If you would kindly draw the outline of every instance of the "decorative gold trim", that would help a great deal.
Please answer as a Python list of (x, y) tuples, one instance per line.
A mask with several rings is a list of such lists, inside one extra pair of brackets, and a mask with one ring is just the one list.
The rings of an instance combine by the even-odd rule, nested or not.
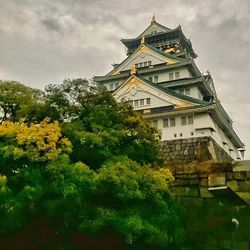
[(145, 37), (144, 34), (141, 40), (141, 44), (145, 44)]
[(145, 47), (143, 43), (142, 46), (138, 52), (142, 54), (145, 54), (149, 51), (147, 47), (146, 49), (146, 45)]
[(117, 75), (121, 73), (118, 71), (116, 71), (111, 74), (113, 75)]
[(141, 86), (141, 82), (137, 79), (135, 78), (130, 79), (126, 84), (125, 87), (126, 91), (127, 90), (133, 87), (135, 87), (139, 88)]
[(165, 63), (167, 64), (174, 64), (178, 62), (170, 60)]
[(135, 64), (134, 64), (131, 69), (130, 73), (131, 75), (135, 75), (137, 73), (137, 69)]
[(185, 102), (180, 102), (182, 103), (177, 104), (175, 108), (174, 107), (175, 110), (178, 109), (186, 108), (194, 106), (196, 106)]

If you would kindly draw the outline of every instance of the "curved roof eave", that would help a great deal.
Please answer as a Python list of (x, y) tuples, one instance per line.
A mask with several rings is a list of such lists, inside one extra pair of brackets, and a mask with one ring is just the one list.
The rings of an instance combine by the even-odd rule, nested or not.
[[(169, 31), (156, 33), (156, 34), (145, 35), (145, 38), (150, 37), (158, 36), (160, 35), (167, 34), (178, 31), (179, 30), (181, 31), (183, 35), (184, 35), (182, 31), (181, 26), (179, 26), (174, 29), (170, 29)], [(121, 39), (120, 41), (125, 45), (126, 45), (125, 43), (134, 41), (138, 40), (139, 42), (141, 39), (141, 34), (143, 34), (148, 28), (138, 36), (134, 38), (128, 39)]]

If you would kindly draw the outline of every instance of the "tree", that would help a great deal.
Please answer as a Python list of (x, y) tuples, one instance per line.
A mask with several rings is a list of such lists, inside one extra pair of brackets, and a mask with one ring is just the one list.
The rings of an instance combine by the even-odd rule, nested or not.
[[(155, 136), (157, 132), (140, 114), (133, 111), (131, 106), (126, 103), (117, 103), (111, 94), (104, 89), (84, 79), (75, 79), (71, 80), (67, 79), (61, 85), (48, 85), (45, 89), (45, 103), (49, 106), (47, 114), (58, 113), (58, 119), (61, 123), (62, 128), (62, 132), (65, 137), (69, 138), (73, 145), (73, 150), (70, 158), (75, 162), (80, 161), (85, 163), (89, 166), (95, 168), (99, 166), (105, 161), (117, 155), (126, 155), (132, 159), (142, 163), (153, 163), (157, 161), (158, 157), (158, 141)], [(55, 111), (50, 112), (52, 109)]]
[[(155, 137), (156, 130), (126, 103), (117, 103), (110, 94), (82, 79), (66, 80), (60, 85), (51, 85), (47, 87), (45, 93), (37, 91), (38, 96), (35, 100), (33, 91), (30, 101), (21, 103), (16, 110), (9, 114), (10, 121), (4, 120), (0, 127), (0, 235), (10, 234), (19, 230), (32, 221), (36, 221), (42, 218), (46, 218), (60, 236), (61, 248), (71, 248), (71, 236), (77, 234), (83, 235), (95, 239), (105, 234), (118, 235), (127, 249), (159, 249), (163, 248), (177, 249), (183, 238), (183, 231), (181, 225), (180, 209), (176, 204), (169, 190), (169, 186), (173, 180), (171, 173), (166, 168), (157, 166), (158, 154), (158, 141)], [(52, 245), (42, 246), (55, 249)], [(43, 118), (46, 114), (50, 118)]]
[[(124, 242), (124, 246), (135, 249), (174, 249), (182, 243), (184, 233), (181, 227), (180, 211), (169, 191), (169, 184), (174, 180), (168, 169), (164, 168), (153, 169), (149, 166), (142, 166), (126, 157), (120, 157), (107, 162), (95, 172), (83, 163), (76, 163), (72, 164), (66, 156), (61, 156), (43, 168), (25, 168), (19, 171), (16, 176), (7, 178), (3, 176), (0, 179), (0, 213), (5, 216), (0, 216), (1, 229), (0, 233), (5, 234), (20, 228), (33, 218), (39, 216), (44, 216), (51, 221), (62, 238), (64, 243), (70, 248), (69, 238), (77, 232), (97, 238), (101, 235), (110, 234), (120, 235)], [(6, 185), (8, 179), (9, 185)]]
[(1, 123), (6, 120), (10, 118), (14, 121), (18, 120), (17, 119), (17, 115), (18, 111), (19, 111), (31, 102), (33, 97), (33, 90), (30, 88), (18, 82), (12, 81), (1, 81), (0, 79), (0, 106), (2, 115), (1, 122)]
[(25, 166), (31, 165), (35, 163), (45, 163), (53, 160), (57, 158), (59, 154), (66, 153), (70, 153), (72, 149), (71, 142), (66, 138), (62, 136), (60, 127), (58, 122), (52, 122), (47, 118), (39, 124), (26, 124), (22, 122), (9, 122), (7, 121), (0, 125), (0, 174), (12, 173)]

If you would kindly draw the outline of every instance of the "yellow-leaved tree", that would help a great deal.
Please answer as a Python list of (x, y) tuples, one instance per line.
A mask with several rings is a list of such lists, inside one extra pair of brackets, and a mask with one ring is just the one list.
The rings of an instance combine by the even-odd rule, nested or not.
[(71, 142), (66, 138), (62, 137), (61, 129), (58, 122), (52, 122), (47, 118), (40, 123), (36, 124), (32, 123), (28, 125), (22, 122), (11, 122), (7, 121), (0, 125), (0, 140), (7, 142), (7, 144), (4, 151), (8, 150), (8, 153), (14, 155), (15, 159), (25, 158), (32, 162), (44, 162), (53, 160), (58, 157), (59, 154), (64, 153), (70, 153), (72, 149)]

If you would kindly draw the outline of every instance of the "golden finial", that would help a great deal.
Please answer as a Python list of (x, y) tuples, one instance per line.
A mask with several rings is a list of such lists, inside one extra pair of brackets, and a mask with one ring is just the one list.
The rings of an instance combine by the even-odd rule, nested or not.
[(135, 75), (137, 73), (137, 69), (135, 64), (134, 64), (131, 69), (130, 73), (131, 75)]
[(153, 15), (152, 18), (151, 23), (155, 23), (156, 21), (155, 15)]
[(143, 36), (141, 40), (141, 44), (145, 44), (145, 36)]

